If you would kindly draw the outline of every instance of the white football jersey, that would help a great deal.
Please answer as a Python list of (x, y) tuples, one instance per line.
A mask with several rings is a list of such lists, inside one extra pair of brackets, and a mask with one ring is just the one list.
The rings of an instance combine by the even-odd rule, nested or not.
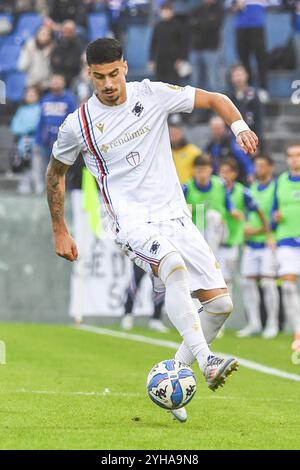
[(194, 109), (195, 89), (189, 86), (183, 87), (157, 82), (152, 82), (147, 79), (140, 82), (127, 82), (127, 99), (125, 103), (115, 106), (107, 106), (100, 102), (95, 94), (83, 105), (68, 117), (60, 127), (57, 140), (53, 147), (53, 154), (55, 158), (68, 165), (72, 165), (77, 157), (81, 153), (89, 170), (97, 179), (106, 209), (119, 229), (128, 224), (137, 226), (141, 222), (156, 222), (173, 219), (189, 214), (175, 168), (172, 156), (167, 123), (169, 113), (190, 112)]

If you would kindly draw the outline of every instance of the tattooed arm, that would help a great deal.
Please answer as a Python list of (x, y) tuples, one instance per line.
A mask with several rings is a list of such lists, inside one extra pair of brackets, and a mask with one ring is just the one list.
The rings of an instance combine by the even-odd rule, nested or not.
[(56, 254), (70, 261), (73, 261), (77, 259), (78, 253), (76, 245), (73, 239), (70, 235), (65, 221), (64, 214), (65, 177), (65, 174), (69, 167), (69, 166), (59, 161), (52, 155), (47, 169), (46, 178), (47, 198), (52, 220), (52, 228), (54, 235), (55, 250)]

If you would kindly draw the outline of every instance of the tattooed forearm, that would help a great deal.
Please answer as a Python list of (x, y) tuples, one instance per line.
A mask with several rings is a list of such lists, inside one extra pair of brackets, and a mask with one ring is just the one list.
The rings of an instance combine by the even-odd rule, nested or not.
[(52, 156), (51, 157), (46, 174), (46, 178), (47, 198), (52, 220), (53, 231), (62, 230), (67, 230), (66, 227), (64, 217), (64, 205), (65, 183), (65, 174), (68, 168), (68, 166), (57, 160)]

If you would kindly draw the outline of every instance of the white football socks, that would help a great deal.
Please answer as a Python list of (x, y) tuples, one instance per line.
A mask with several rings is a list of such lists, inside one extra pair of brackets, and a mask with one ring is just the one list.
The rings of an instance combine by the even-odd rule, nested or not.
[(261, 284), (264, 294), (264, 302), (266, 310), (267, 315), (266, 328), (273, 328), (278, 329), (279, 307), (279, 293), (276, 284), (275, 279), (269, 278), (264, 278), (261, 280)]
[(244, 306), (247, 316), (248, 326), (254, 329), (261, 330), (260, 304), (260, 300), (259, 291), (256, 279), (243, 278), (242, 282), (243, 288), (242, 292), (243, 294), (243, 300)]
[[(218, 296), (211, 300), (203, 303), (203, 307), (199, 308), (198, 312), (204, 336), (209, 345), (215, 338), (233, 309), (232, 301), (227, 293), (222, 295)], [(194, 362), (195, 358), (194, 356), (183, 341), (175, 355), (175, 359), (190, 365)], [(201, 305), (200, 301), (197, 299), (193, 299), (195, 305)]]
[(290, 281), (283, 281), (282, 284), (283, 301), (284, 307), (285, 312), (290, 325), (292, 328), (294, 333), (300, 333), (300, 297), (297, 291), (297, 283)]
[(172, 252), (165, 257), (161, 262), (159, 268), (159, 277), (164, 283), (166, 288), (165, 303), (167, 313), (171, 321), (182, 337), (186, 345), (198, 362), (201, 370), (203, 371), (208, 357), (212, 354), (208, 346), (203, 333), (198, 313), (191, 297), (188, 275), (183, 259), (178, 253)]

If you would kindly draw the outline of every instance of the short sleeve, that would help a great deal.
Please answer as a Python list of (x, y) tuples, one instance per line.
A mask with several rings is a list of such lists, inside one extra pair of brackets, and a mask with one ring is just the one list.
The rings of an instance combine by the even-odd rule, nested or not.
[(56, 141), (53, 146), (52, 153), (55, 158), (63, 163), (67, 165), (72, 165), (81, 151), (81, 147), (75, 134), (70, 122), (70, 114), (60, 127), (58, 132), (58, 136)]
[(183, 112), (190, 113), (194, 110), (195, 94), (196, 89), (190, 86), (180, 87), (182, 86), (173, 85), (161, 82), (150, 82), (150, 86), (153, 92), (156, 96), (159, 103), (168, 113), (176, 113)]

